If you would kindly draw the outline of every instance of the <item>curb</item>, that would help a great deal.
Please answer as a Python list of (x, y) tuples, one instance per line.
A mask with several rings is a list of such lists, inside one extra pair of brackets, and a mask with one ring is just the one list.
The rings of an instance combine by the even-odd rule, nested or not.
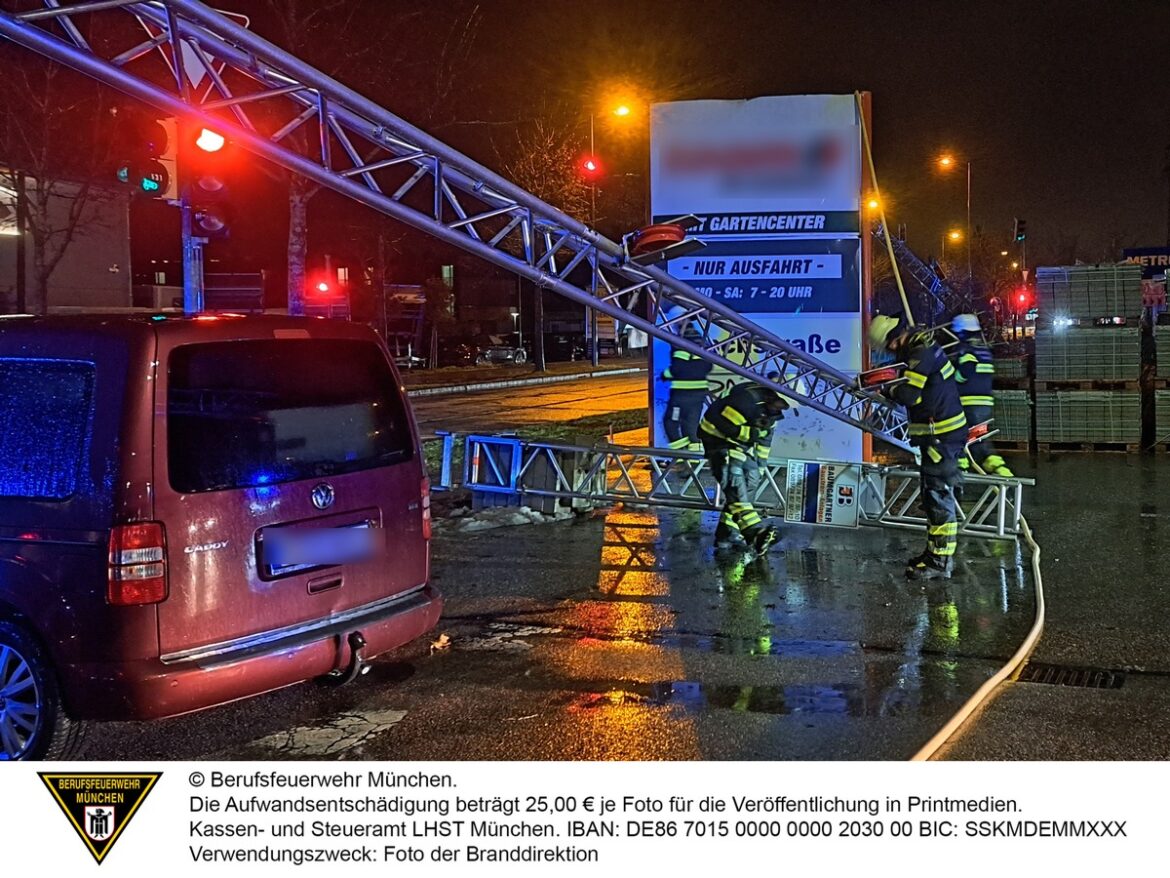
[(611, 369), (534, 378), (516, 379), (443, 386), (439, 387), (419, 388), (407, 391), (407, 396), (412, 398), (434, 396), (493, 389), (559, 383), (589, 378), (649, 372), (647, 367), (636, 367), (632, 368)]

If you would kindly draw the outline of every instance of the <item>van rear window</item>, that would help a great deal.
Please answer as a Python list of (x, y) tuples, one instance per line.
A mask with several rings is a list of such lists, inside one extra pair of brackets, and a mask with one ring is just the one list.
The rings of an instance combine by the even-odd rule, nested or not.
[(172, 352), (168, 366), (168, 462), (171, 487), (184, 494), (233, 488), (252, 487), (354, 472), (406, 461), (413, 456), (413, 441), (401, 394), (379, 348), (369, 341), (299, 339), (234, 341), (180, 346)]
[(92, 434), (95, 369), (93, 363), (47, 359), (0, 359), (0, 496), (57, 500), (67, 499), (75, 493), (87, 455)]

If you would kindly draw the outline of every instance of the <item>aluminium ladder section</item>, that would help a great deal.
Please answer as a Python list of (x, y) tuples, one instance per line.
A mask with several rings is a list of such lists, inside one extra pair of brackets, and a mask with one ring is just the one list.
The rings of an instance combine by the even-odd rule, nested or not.
[[(931, 310), (923, 322), (927, 326), (936, 324), (938, 317), (949, 312), (953, 315), (971, 310), (970, 300), (947, 283), (912, 251), (903, 239), (893, 235), (890, 240), (895, 256), (899, 264), (907, 269), (924, 290), (923, 299)], [(873, 235), (880, 243), (885, 241), (885, 227), (879, 222), (873, 225)]]
[[(590, 446), (498, 436), (469, 434), (465, 439), (463, 486), (477, 491), (531, 497), (550, 497), (594, 503), (618, 502), (714, 511), (722, 507), (719, 490), (701, 454), (607, 444)], [(1012, 539), (1020, 532), (1024, 487), (1036, 484), (1033, 479), (971, 474), (964, 476), (965, 489), (958, 513), (959, 534), (970, 537)], [(859, 524), (921, 530), (927, 521), (918, 511), (921, 494), (920, 472), (914, 468), (862, 463), (859, 505)], [(784, 516), (787, 460), (770, 460), (761, 466), (760, 484), (753, 501), (763, 514)], [(454, 435), (444, 434), (442, 476), (437, 488), (455, 487), (451, 478)]]
[[(91, 0), (64, 6), (57, 0), (44, 0), (44, 9), (12, 13), (12, 0), (1, 0), (0, 35), (187, 122), (213, 126), (241, 148), (609, 316), (901, 448), (909, 449), (906, 413), (872, 391), (859, 389), (850, 376), (821, 362), (656, 267), (641, 267), (627, 263), (622, 247), (196, 0)], [(73, 17), (102, 36), (91, 45)], [(687, 326), (698, 329), (697, 340), (683, 337)]]

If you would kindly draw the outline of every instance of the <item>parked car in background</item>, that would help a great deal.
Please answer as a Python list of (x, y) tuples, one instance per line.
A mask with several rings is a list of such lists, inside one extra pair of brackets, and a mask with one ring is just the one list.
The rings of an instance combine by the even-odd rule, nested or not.
[(0, 759), (65, 758), (76, 752), (86, 720), (150, 720), (199, 710), (323, 676), (344, 683), (358, 677), (368, 659), (409, 642), (436, 626), (443, 599), (429, 583), (429, 488), (413, 416), (385, 348), (370, 328), (342, 321), (256, 316), (147, 314), (0, 318)]
[(520, 346), (513, 337), (508, 340), (501, 336), (492, 335), (482, 337), (476, 340), (477, 350), (475, 360), (476, 365), (495, 364), (513, 364), (518, 365), (526, 363), (528, 359), (528, 354), (524, 347)]

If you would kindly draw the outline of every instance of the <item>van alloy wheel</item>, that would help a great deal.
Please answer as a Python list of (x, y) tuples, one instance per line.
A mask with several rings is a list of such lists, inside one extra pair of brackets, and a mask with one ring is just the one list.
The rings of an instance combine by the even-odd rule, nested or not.
[(0, 759), (12, 760), (21, 758), (27, 754), (42, 724), (44, 706), (41, 693), (29, 662), (16, 648), (0, 641)]
[(12, 621), (0, 619), (0, 761), (17, 759), (34, 760), (76, 758), (83, 750), (89, 724), (70, 718), (64, 709), (59, 683), (50, 658), (39, 640), (25, 627)]

